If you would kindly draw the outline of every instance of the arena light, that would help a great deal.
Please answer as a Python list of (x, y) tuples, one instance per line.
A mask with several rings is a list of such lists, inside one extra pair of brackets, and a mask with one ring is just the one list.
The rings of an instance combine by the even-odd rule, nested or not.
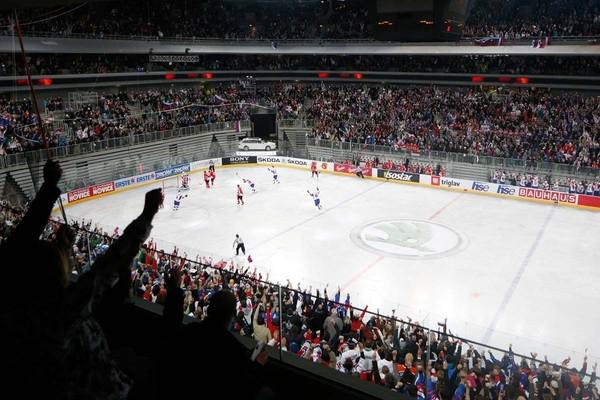
[(361, 73), (355, 73), (354, 76), (355, 79), (361, 79), (363, 78), (363, 74)]
[(164, 79), (169, 80), (173, 80), (175, 78), (175, 74), (172, 73), (168, 73), (164, 75)]
[(527, 77), (517, 77), (515, 80), (516, 83), (519, 84), (529, 84), (529, 78)]
[(49, 78), (41, 78), (37, 80), (37, 84), (41, 86), (51, 86), (53, 83), (53, 79)]
[(199, 77), (199, 74), (194, 72), (190, 72), (186, 74), (187, 78), (191, 79), (195, 79)]
[(485, 78), (486, 77), (480, 76), (472, 76), (471, 79), (472, 82), (475, 83), (479, 83), (484, 82)]
[(213, 78), (213, 74), (209, 72), (205, 73), (203, 73), (202, 76), (203, 79), (211, 79)]
[(510, 83), (512, 81), (511, 77), (506, 76), (502, 76), (497, 78), (497, 81), (503, 83)]
[(329, 78), (329, 73), (324, 72), (320, 72), (319, 71), (318, 76), (320, 79), (324, 79)]

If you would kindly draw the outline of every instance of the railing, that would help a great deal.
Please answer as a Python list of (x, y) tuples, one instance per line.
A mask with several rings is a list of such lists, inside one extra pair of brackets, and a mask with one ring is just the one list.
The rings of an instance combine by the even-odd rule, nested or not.
[[(85, 154), (109, 150), (124, 147), (150, 143), (174, 138), (191, 136), (203, 133), (237, 129), (236, 122), (235, 121), (224, 122), (185, 127), (162, 131), (157, 131), (112, 138), (89, 142), (78, 143), (54, 147), (44, 150), (43, 149), (0, 156), (0, 168), (26, 164), (29, 161), (42, 162), (49, 158), (56, 159)], [(240, 129), (248, 129), (250, 126), (250, 121), (240, 121)]]
[(395, 150), (393, 146), (377, 145), (352, 142), (347, 142), (333, 141), (311, 138), (307, 138), (307, 145), (325, 148), (345, 150), (353, 152), (368, 153), (391, 154), (422, 160), (476, 164), (488, 167), (495, 168), (515, 169), (548, 173), (576, 176), (596, 177), (600, 175), (600, 170), (589, 167), (577, 167), (573, 165), (549, 162), (525, 160), (487, 156), (471, 154), (428, 150), (421, 150), (417, 153), (411, 152), (403, 149)]
[[(354, 152), (367, 153), (392, 154), (425, 160), (475, 164), (493, 168), (517, 169), (575, 176), (596, 177), (600, 175), (600, 170), (589, 167), (577, 167), (573, 165), (541, 161), (536, 161), (469, 154), (429, 150), (420, 150), (418, 154), (401, 149), (395, 150), (393, 146), (369, 144), (354, 142), (347, 142), (333, 141), (308, 137), (307, 145), (325, 148), (342, 150)], [(312, 120), (292, 119), (279, 121), (280, 127), (285, 128), (296, 128), (303, 129), (312, 128), (313, 124)]]
[[(373, 38), (354, 38), (344, 39), (322, 38), (300, 39), (262, 38), (237, 38), (187, 37), (160, 37), (156, 35), (125, 35), (86, 33), (46, 32), (31, 31), (22, 33), (24, 37), (83, 39), (116, 40), (132, 40), (182, 44), (200, 44), (207, 45), (211, 44), (226, 45), (247, 45), (270, 44), (275, 41), (279, 44), (304, 45), (338, 45), (343, 44), (354, 45), (358, 44), (373, 45), (415, 45), (419, 43), (413, 42), (378, 41)], [(600, 40), (600, 36), (548, 36), (552, 42), (556, 44), (562, 42), (587, 42)], [(505, 39), (504, 44), (530, 44), (532, 40), (543, 39), (547, 36), (532, 36), (527, 38), (517, 39)], [(475, 40), (487, 37), (474, 36), (461, 38), (459, 42), (436, 42), (440, 45), (449, 45), (458, 44), (462, 45), (471, 44)], [(0, 36), (13, 36), (13, 33), (8, 30), (0, 30)], [(437, 43), (421, 43), (428, 45)]]
[[(245, 283), (266, 285), (267, 299), (273, 299), (272, 295), (277, 297), (277, 304), (284, 305), (288, 294), (292, 299), (296, 295), (300, 297), (309, 298), (314, 302), (321, 301), (336, 307), (343, 307), (347, 315), (353, 315), (357, 318), (364, 313), (361, 319), (366, 325), (370, 321), (386, 321), (375, 325), (383, 326), (383, 341), (389, 340), (388, 334), (392, 335), (389, 351), (394, 349), (400, 352), (401, 345), (398, 333), (392, 336), (393, 330), (386, 331), (385, 326), (400, 329), (404, 327), (407, 339), (413, 334), (424, 340), (420, 347), (414, 346), (418, 354), (413, 354), (415, 360), (420, 359), (427, 365), (430, 361), (432, 341), (447, 341), (455, 344), (462, 343), (462, 355), (471, 365), (478, 361), (476, 357), (469, 361), (469, 353), (476, 351), (485, 359), (488, 366), (494, 364), (489, 355), (492, 351), (499, 360), (507, 351), (508, 346), (512, 346), (515, 358), (515, 368), (519, 368), (519, 361), (516, 357), (528, 363), (542, 363), (544, 354), (557, 361), (567, 356), (572, 357), (572, 362), (564, 372), (568, 374), (570, 368), (575, 367), (579, 369), (585, 353), (557, 347), (518, 335), (493, 331), (494, 343), (504, 343), (495, 347), (468, 338), (480, 337), (485, 327), (472, 323), (446, 322), (443, 316), (420, 310), (418, 304), (410, 306), (396, 305), (391, 314), (369, 311), (367, 305), (354, 306), (345, 302), (345, 293), (340, 293), (340, 298), (336, 303), (334, 289), (330, 288), (329, 294), (325, 285), (320, 282), (313, 282), (313, 288), (325, 287), (320, 294), (314, 295), (312, 290), (305, 290), (309, 285), (303, 282), (304, 291), (299, 286), (295, 289), (289, 282), (285, 285), (269, 281), (268, 276), (262, 280), (257, 276), (251, 276), (240, 267), (240, 270), (217, 264), (225, 260), (232, 260), (212, 254), (203, 254), (192, 259), (195, 249), (178, 247), (180, 255), (185, 252), (189, 257), (173, 256), (169, 251), (175, 244), (167, 242), (155, 241), (157, 253), (167, 257), (168, 263), (166, 269), (187, 265), (188, 271), (196, 270), (193, 275), (206, 271), (223, 277), (222, 282), (229, 282), (231, 277), (242, 288)], [(104, 239), (113, 240), (110, 237), (81, 228), (76, 228), (85, 242), (80, 251), (87, 256), (83, 259), (92, 262), (96, 256), (93, 243), (99, 243)], [(338, 336), (342, 336), (346, 342), (352, 337), (358, 337), (357, 332), (350, 330), (343, 330)], [(284, 323), (280, 323), (277, 327), (280, 339), (289, 335)], [(323, 326), (315, 326), (309, 319), (305, 325), (314, 332), (326, 330)], [(585, 354), (588, 358), (589, 366), (600, 359), (597, 355)], [(93, 224), (106, 232), (112, 232), (115, 227)], [(337, 342), (337, 337), (329, 339), (330, 346), (335, 352)], [(288, 306), (280, 306), (278, 312), (283, 313), (288, 311)], [(281, 348), (276, 344), (280, 360), (284, 361)], [(89, 263), (77, 266), (84, 270), (89, 269)], [(537, 352), (540, 356), (535, 361), (530, 352)], [(88, 219), (78, 221), (79, 225), (92, 222)], [(551, 366), (562, 368), (558, 363), (548, 362)], [(291, 343), (287, 343), (287, 349), (289, 352)], [(438, 352), (444, 346), (437, 346)], [(591, 376), (589, 368), (586, 377)], [(465, 365), (465, 370), (472, 368)], [(85, 243), (93, 242), (91, 246)], [(455, 358), (455, 364), (460, 360)]]

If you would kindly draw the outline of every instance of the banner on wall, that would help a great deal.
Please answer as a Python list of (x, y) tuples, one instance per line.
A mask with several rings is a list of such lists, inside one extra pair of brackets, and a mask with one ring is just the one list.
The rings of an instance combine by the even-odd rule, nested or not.
[(223, 157), (222, 160), (222, 165), (248, 164), (253, 164), (257, 163), (257, 156), (235, 156), (231, 157)]
[(578, 197), (578, 205), (586, 206), (591, 207), (600, 208), (600, 196), (593, 196), (581, 194)]
[(311, 162), (307, 160), (294, 158), (287, 158), (286, 161), (287, 164), (299, 166), (304, 167), (309, 167), (309, 166)]
[(159, 170), (155, 172), (155, 179), (161, 179), (172, 176), (180, 174), (184, 172), (189, 172), (190, 170), (190, 165), (189, 163), (187, 164), (183, 164), (163, 169)]
[[(356, 174), (358, 167), (350, 164), (343, 164), (335, 163), (333, 164), (334, 168), (334, 172), (339, 172), (347, 174)], [(370, 168), (362, 168), (363, 174), (365, 176), (372, 176), (372, 169)]]
[(113, 181), (98, 185), (91, 186), (91, 194), (92, 196), (96, 196), (101, 194), (113, 192), (115, 189), (114, 183)]
[(67, 195), (68, 201), (69, 203), (88, 198), (92, 196), (91, 191), (91, 187), (85, 187), (87, 188), (78, 189), (68, 192)]
[(548, 191), (540, 189), (529, 188), (523, 187), (518, 187), (518, 196), (522, 197), (535, 199), (556, 202), (572, 204), (577, 204), (577, 194), (573, 194), (561, 192)]
[(270, 156), (257, 156), (257, 162), (260, 163), (279, 163), (277, 164), (283, 163), (285, 158), (284, 157)]
[(435, 186), (442, 186), (450, 188), (459, 188), (468, 189), (472, 190), (472, 181), (460, 179), (456, 179), (452, 178), (433, 175), (431, 178), (431, 184)]
[(148, 173), (134, 176), (127, 178), (119, 179), (114, 182), (114, 189), (117, 190), (131, 185), (135, 185), (155, 180), (155, 171)]
[(419, 174), (413, 173), (401, 172), (390, 170), (377, 169), (377, 175), (378, 177), (396, 181), (411, 182), (417, 183), (421, 180)]

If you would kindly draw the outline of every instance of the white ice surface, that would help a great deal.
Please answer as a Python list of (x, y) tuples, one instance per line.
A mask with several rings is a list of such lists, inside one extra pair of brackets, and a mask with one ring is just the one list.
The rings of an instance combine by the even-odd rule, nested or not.
[[(449, 327), (456, 335), (504, 348), (512, 343), (515, 351), (527, 354), (533, 350), (558, 363), (569, 354), (578, 368), (585, 347), (589, 347), (591, 362), (600, 358), (600, 213), (565, 207), (504, 199), (380, 181), (322, 174), (318, 181), (311, 179), (307, 171), (279, 168), (280, 184), (274, 184), (265, 166), (217, 169), (216, 186), (210, 189), (204, 189), (200, 174), (191, 174), (192, 188), (179, 211), (170, 210), (177, 189), (168, 189), (164, 208), (156, 215), (152, 236), (169, 252), (175, 243), (192, 258), (197, 254), (229, 258), (233, 256), (232, 245), (236, 232), (242, 236), (256, 266), (264, 273), (270, 273), (270, 280), (323, 288), (328, 283), (330, 296), (340, 284), (343, 298), (348, 291), (353, 304), (389, 314), (393, 308), (399, 316), (409, 316), (427, 326), (437, 329), (437, 322), (447, 317)], [(398, 218), (426, 220), (444, 225), (459, 233), (464, 238), (464, 249), (447, 256), (433, 259), (411, 260), (379, 255), (357, 246), (351, 238), (352, 230), (371, 221)], [(160, 184), (151, 185), (80, 203), (66, 208), (69, 216), (94, 220), (107, 229), (124, 228), (142, 209), (145, 191)], [(257, 194), (244, 185), (246, 205), (236, 206), (235, 185), (241, 182), (240, 176), (251, 179), (257, 184)], [(306, 191), (319, 184), (323, 210), (316, 209)]]

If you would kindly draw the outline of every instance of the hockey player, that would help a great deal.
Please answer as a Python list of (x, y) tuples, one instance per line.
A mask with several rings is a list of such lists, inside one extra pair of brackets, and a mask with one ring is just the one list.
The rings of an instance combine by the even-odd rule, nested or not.
[(210, 176), (210, 172), (208, 171), (204, 171), (203, 174), (204, 181), (206, 186), (206, 188), (210, 188), (209, 184)]
[(181, 185), (182, 189), (187, 190), (189, 190), (190, 179), (189, 174), (188, 174), (184, 172), (181, 176)]
[(215, 168), (214, 164), (212, 160), (210, 160), (209, 163), (209, 172), (215, 172)]
[(274, 166), (270, 167), (272, 168), (267, 168), (269, 169), (267, 170), (273, 174), (273, 183), (280, 183), (278, 179), (278, 175), (276, 170)]
[(247, 184), (251, 189), (254, 194), (256, 192), (255, 187), (255, 183), (248, 179), (242, 178), (243, 183)]
[(361, 166), (359, 165), (356, 170), (356, 175), (360, 178), (364, 179), (364, 176), (363, 171)]
[(211, 171), (209, 168), (209, 175), (211, 183), (211, 186), (214, 186), (214, 182), (216, 178), (216, 174), (213, 165), (213, 169)]
[(313, 198), (315, 206), (320, 210), (322, 209), (322, 207), (320, 203), (320, 199), (319, 197), (320, 193), (318, 188), (316, 188), (316, 191), (312, 193), (308, 190), (307, 191), (308, 194)]
[(180, 192), (179, 191), (174, 200), (174, 204), (173, 209), (174, 211), (179, 209), (182, 199), (188, 197), (188, 195), (184, 195)]
[(311, 165), (311, 178), (317, 177), (318, 179), (319, 172), (318, 174), (317, 168), (317, 164), (316, 162), (312, 162)]
[(243, 194), (244, 194), (242, 189), (240, 185), (238, 183), (237, 188), (237, 204), (240, 205), (244, 205)]

